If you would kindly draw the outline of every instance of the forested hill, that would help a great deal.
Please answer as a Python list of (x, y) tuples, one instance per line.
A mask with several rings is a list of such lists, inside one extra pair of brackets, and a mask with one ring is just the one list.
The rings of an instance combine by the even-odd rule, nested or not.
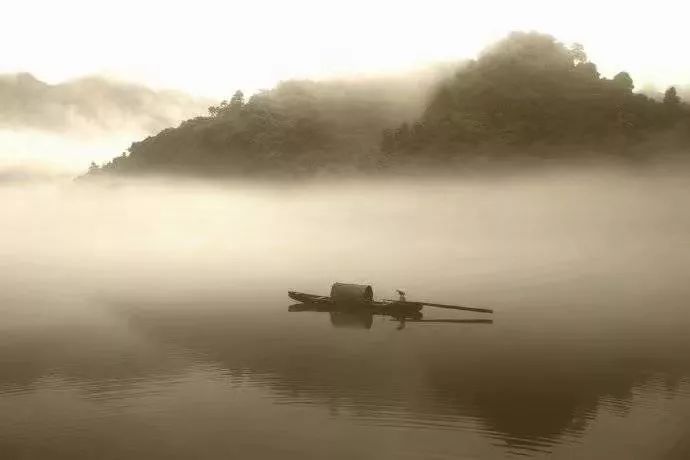
[(568, 48), (551, 37), (534, 33), (515, 33), (485, 50), (477, 60), (469, 63), (440, 85), (419, 121), (412, 126), (405, 124), (384, 133), (381, 149), (401, 161), (407, 157), (470, 155), (478, 147), (487, 146), (509, 156), (530, 150), (529, 146), (543, 146), (542, 151), (557, 155), (573, 151), (570, 146), (623, 154), (638, 144), (663, 138), (685, 146), (690, 143), (690, 113), (687, 105), (681, 102), (675, 88), (668, 88), (661, 101), (634, 92), (634, 79), (624, 70), (610, 79), (601, 77), (595, 64), (589, 61), (582, 46), (577, 44)]
[(92, 164), (89, 175), (107, 174), (176, 173), (196, 175), (237, 175), (274, 173), (305, 174), (325, 169), (352, 170), (369, 167), (378, 155), (382, 130), (415, 120), (423, 113), (429, 92), (442, 77), (451, 73), (444, 65), (409, 76), (370, 78), (319, 82), (298, 80), (282, 82), (272, 89), (258, 92), (246, 101), (241, 91), (237, 91), (230, 100), (208, 108), (208, 115), (187, 120), (175, 128), (165, 129), (156, 135), (132, 144), (128, 151), (101, 167)]
[(661, 101), (635, 92), (633, 78), (624, 71), (609, 79), (600, 77), (595, 64), (589, 61), (581, 44), (568, 47), (546, 34), (516, 32), (485, 50), (477, 59), (458, 66), (451, 72), (426, 73), (424, 78), (410, 78), (328, 82), (286, 81), (275, 88), (255, 94), (247, 102), (238, 90), (230, 100), (209, 108), (209, 115), (192, 119), (132, 145), (128, 151), (101, 167), (92, 164), (89, 175), (120, 173), (169, 173), (229, 175), (248, 175), (277, 173), (300, 174), (323, 170), (348, 171), (383, 169), (410, 164), (442, 167), (449, 162), (457, 162), (490, 152), (500, 152), (501, 156), (520, 157), (538, 149), (552, 156), (572, 155), (578, 149), (624, 155), (639, 145), (661, 140), (686, 149), (690, 144), (690, 109), (681, 101), (674, 88), (667, 89)]

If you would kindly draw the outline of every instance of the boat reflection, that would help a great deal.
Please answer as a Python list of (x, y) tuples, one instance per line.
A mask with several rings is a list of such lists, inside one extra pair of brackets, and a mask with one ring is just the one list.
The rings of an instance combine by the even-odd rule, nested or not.
[(373, 322), (373, 314), (366, 312), (355, 312), (331, 311), (329, 314), (332, 326), (336, 328), (342, 328), (371, 329)]
[(338, 328), (372, 329), (373, 321), (373, 314), (365, 310), (350, 310), (337, 308), (333, 305), (321, 304), (307, 304), (299, 303), (288, 306), (288, 311), (293, 312), (325, 312), (329, 313), (330, 320), (333, 327)]
[[(347, 328), (372, 329), (374, 313), (363, 309), (350, 309), (340, 308), (334, 305), (328, 304), (310, 304), (299, 303), (288, 306), (288, 311), (293, 312), (325, 312), (329, 313), (330, 320), (333, 327), (338, 328)], [(407, 323), (411, 322), (416, 323), (440, 323), (463, 324), (493, 324), (493, 320), (489, 319), (423, 319), (422, 312), (416, 312), (403, 315), (394, 315), (377, 313), (377, 315), (390, 317), (392, 321), (399, 321), (398, 330), (404, 329)]]

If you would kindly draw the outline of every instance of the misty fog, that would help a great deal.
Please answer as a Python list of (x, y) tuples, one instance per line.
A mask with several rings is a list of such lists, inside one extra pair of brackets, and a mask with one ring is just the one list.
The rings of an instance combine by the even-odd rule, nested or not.
[[(381, 286), (385, 292), (401, 286), (425, 296), (438, 285), (459, 294), (490, 287), (489, 302), (509, 286), (551, 283), (567, 285), (582, 278), (628, 295), (628, 286), (663, 285), (682, 287), (689, 259), (686, 242), (690, 219), (685, 204), (690, 194), (687, 177), (664, 173), (568, 172), (556, 171), (491, 178), (467, 177), (459, 179), (390, 179), (375, 183), (367, 181), (312, 182), (307, 184), (255, 182), (203, 183), (191, 181), (121, 181), (102, 184), (61, 183), (0, 186), (3, 218), (0, 258), (3, 268), (4, 295), (55, 289), (70, 295), (121, 295), (130, 291), (143, 295), (167, 295), (172, 291), (189, 289), (202, 294), (231, 289), (260, 289), (263, 285), (280, 291), (301, 284), (305, 290), (321, 290), (337, 279), (365, 281)], [(533, 290), (521, 290), (521, 297)]]
[[(27, 73), (14, 74), (0, 74), (0, 180), (38, 180), (68, 175), (76, 176), (85, 173), (92, 161), (99, 164), (118, 156), (136, 142), (199, 116), (207, 115), (209, 107), (230, 96), (236, 88), (228, 88), (227, 93), (215, 99), (200, 98), (178, 91), (153, 89), (139, 84), (114, 80), (99, 76), (90, 76), (50, 85)], [(399, 74), (368, 76), (346, 76), (317, 82), (302, 80), (286, 83), (302, 87), (320, 100), (320, 110), (328, 109), (324, 115), (330, 124), (340, 125), (351, 136), (348, 147), (362, 149), (360, 136), (375, 144), (383, 127), (419, 117), (437, 81), (452, 73), (458, 64), (450, 62), (424, 66)], [(373, 101), (377, 101), (373, 115), (369, 113)], [(373, 121), (361, 120), (362, 116), (370, 116)]]
[(48, 84), (27, 73), (0, 74), (0, 180), (32, 180), (78, 174), (86, 170), (90, 161), (101, 161), (114, 156), (129, 147), (134, 140), (150, 135), (190, 117), (205, 113), (210, 101), (177, 91), (157, 90), (138, 84), (117, 81), (98, 76), (85, 77), (56, 84)]
[(195, 98), (182, 92), (169, 90), (155, 90), (139, 84), (116, 81), (98, 76), (85, 77), (56, 84), (48, 84), (27, 73), (0, 74), (0, 128), (48, 130), (65, 133), (71, 131), (103, 133), (108, 130), (124, 130), (144, 132), (155, 132), (192, 116), (204, 113), (210, 101)]

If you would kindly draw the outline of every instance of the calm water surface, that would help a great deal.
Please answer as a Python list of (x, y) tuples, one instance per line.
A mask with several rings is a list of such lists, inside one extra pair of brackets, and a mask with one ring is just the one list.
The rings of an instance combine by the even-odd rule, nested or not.
[[(690, 221), (688, 181), (641, 177), (569, 177), (437, 183), (342, 184), (337, 187), (193, 186), (36, 187), (12, 186), (0, 190), (4, 211), (0, 250), (0, 459), (316, 458), (435, 459), (526, 457), (580, 459), (690, 459)], [(394, 288), (405, 288), (409, 298), (494, 307), (493, 324), (428, 322), (400, 324), (387, 318), (289, 311), (288, 288), (324, 294), (333, 280), (373, 283), (376, 297), (392, 297)], [(423, 319), (477, 319), (481, 314), (427, 309)]]

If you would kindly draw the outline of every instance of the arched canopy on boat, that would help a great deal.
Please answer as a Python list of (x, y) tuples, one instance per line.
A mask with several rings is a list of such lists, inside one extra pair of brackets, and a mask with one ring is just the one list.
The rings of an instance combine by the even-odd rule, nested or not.
[(373, 300), (373, 288), (369, 285), (345, 284), (343, 283), (334, 283), (331, 288), (331, 292), (330, 297), (336, 302), (365, 302)]

